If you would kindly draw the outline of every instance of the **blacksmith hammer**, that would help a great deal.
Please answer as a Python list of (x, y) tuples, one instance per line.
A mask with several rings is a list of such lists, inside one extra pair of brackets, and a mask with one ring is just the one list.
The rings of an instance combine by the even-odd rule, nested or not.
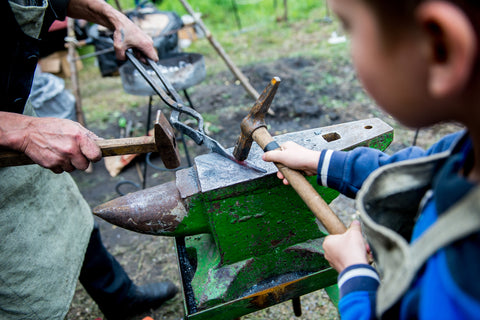
[[(171, 169), (177, 168), (180, 164), (180, 157), (175, 137), (174, 131), (167, 119), (160, 110), (158, 110), (154, 126), (154, 136), (148, 136), (117, 139), (95, 140), (96, 144), (100, 147), (103, 157), (131, 154), (155, 152), (159, 152), (161, 158), (166, 168)], [(28, 156), (21, 152), (10, 150), (0, 150), (0, 167), (27, 165), (34, 163)]]
[[(246, 159), (248, 155), (253, 141), (255, 141), (265, 152), (281, 148), (266, 129), (265, 116), (268, 110), (281, 81), (279, 77), (274, 77), (258, 99), (248, 115), (242, 120), (241, 127), (241, 134), (236, 143), (233, 154), (237, 160), (242, 161)], [(346, 227), (330, 208), (313, 187), (300, 172), (289, 168), (276, 162), (275, 164), (279, 170), (313, 213), (330, 234), (338, 234), (346, 232)]]

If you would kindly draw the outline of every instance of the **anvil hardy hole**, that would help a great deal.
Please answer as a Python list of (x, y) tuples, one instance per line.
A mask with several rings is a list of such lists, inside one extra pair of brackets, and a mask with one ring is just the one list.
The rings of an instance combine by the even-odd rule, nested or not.
[(373, 128), (373, 126), (369, 125), (368, 125), (363, 128), (368, 130)]
[(333, 133), (328, 133), (321, 136), (328, 142), (332, 142), (341, 139), (341, 136), (336, 132), (331, 132)]

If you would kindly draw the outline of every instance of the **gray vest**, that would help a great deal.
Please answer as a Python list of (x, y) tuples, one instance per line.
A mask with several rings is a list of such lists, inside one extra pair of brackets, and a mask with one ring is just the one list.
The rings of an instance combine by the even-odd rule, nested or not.
[(357, 206), (359, 210), (365, 234), (375, 254), (375, 260), (376, 266), (382, 280), (377, 294), (376, 307), (376, 314), (379, 319), (383, 314), (397, 303), (409, 288), (417, 273), (429, 257), (441, 248), (457, 240), (467, 236), (480, 230), (480, 187), (476, 187), (459, 202), (454, 205), (446, 212), (441, 215), (437, 222), (433, 225), (412, 245), (409, 242), (422, 198), (429, 189), (436, 165), (448, 157), (451, 152), (444, 152), (429, 157), (406, 161), (385, 166), (375, 171), (365, 182), (357, 197)]

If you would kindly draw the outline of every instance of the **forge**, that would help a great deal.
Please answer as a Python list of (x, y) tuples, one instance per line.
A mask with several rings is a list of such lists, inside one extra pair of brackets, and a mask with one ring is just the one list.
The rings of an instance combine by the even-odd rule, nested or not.
[[(337, 272), (330, 267), (324, 257), (322, 243), (327, 233), (295, 191), (290, 186), (286, 186), (276, 177), (277, 167), (261, 160), (262, 149), (254, 142), (247, 160), (264, 169), (265, 173), (251, 170), (215, 153), (204, 154), (195, 158), (193, 166), (176, 172), (176, 180), (114, 199), (95, 208), (93, 213), (109, 222), (135, 232), (175, 238), (179, 270), (181, 275), (184, 297), (185, 319), (232, 319), (291, 299), (295, 301), (302, 295), (324, 288), (334, 303), (338, 303), (338, 291), (336, 285)], [(381, 120), (374, 118), (276, 136), (275, 140), (280, 144), (291, 140), (310, 149), (348, 150), (357, 147), (368, 147), (385, 150), (393, 139), (393, 129)], [(328, 204), (338, 196), (338, 191), (316, 185), (316, 177), (307, 177), (309, 181)]]

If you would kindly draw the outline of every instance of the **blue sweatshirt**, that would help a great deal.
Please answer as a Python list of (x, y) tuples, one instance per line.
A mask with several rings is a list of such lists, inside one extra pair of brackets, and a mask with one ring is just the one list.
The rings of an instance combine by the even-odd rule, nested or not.
[[(436, 221), (438, 217), (460, 199), (475, 186), (457, 173), (463, 168), (468, 170), (472, 164), (473, 150), (470, 139), (463, 131), (445, 137), (426, 151), (416, 147), (407, 148), (398, 152), (391, 156), (377, 150), (368, 148), (358, 148), (348, 152), (327, 150), (322, 151), (319, 163), (317, 180), (319, 184), (333, 188), (345, 195), (353, 198), (371, 172), (384, 165), (410, 159), (422, 157), (452, 149), (452, 154), (437, 172), (432, 183), (432, 190), (426, 198), (423, 209), (415, 226), (411, 240), (413, 242)], [(480, 275), (477, 270), (480, 260), (480, 234), (477, 233), (442, 249), (429, 259), (411, 286), (396, 307), (395, 318), (402, 319), (471, 319), (480, 318)], [(354, 265), (345, 269), (338, 278), (341, 299), (339, 305), (339, 309), (342, 319), (375, 319), (375, 308), (376, 292), (380, 282), (377, 272), (370, 265)]]

